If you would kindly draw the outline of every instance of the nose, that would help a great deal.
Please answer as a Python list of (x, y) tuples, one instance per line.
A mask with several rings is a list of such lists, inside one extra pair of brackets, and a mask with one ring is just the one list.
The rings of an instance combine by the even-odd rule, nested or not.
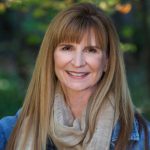
[(81, 67), (85, 65), (86, 63), (84, 56), (82, 52), (75, 52), (73, 56), (72, 63), (73, 66), (76, 67)]

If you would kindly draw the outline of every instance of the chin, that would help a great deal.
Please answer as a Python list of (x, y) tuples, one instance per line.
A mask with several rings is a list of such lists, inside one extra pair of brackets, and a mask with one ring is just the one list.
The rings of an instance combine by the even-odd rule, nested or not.
[(82, 91), (86, 90), (90, 88), (93, 89), (89, 86), (87, 85), (83, 85), (80, 84), (76, 85), (70, 85), (66, 86), (67, 88), (75, 91)]

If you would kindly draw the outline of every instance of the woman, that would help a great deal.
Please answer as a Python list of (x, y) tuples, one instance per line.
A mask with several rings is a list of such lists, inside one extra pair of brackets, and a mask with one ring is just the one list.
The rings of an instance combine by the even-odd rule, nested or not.
[(57, 15), (50, 24), (45, 36), (38, 56), (33, 74), (25, 99), (22, 109), (17, 114), (15, 117), (9, 117), (2, 119), (0, 123), (1, 135), (2, 142), (0, 146), (4, 148), (7, 142), (6, 150), (44, 150), (48, 149), (69, 150), (127, 150), (135, 150), (150, 149), (149, 141), (148, 123), (136, 112), (132, 103), (126, 79), (122, 55), (119, 49), (119, 39), (112, 21), (98, 8), (94, 4), (82, 3), (73, 6)]

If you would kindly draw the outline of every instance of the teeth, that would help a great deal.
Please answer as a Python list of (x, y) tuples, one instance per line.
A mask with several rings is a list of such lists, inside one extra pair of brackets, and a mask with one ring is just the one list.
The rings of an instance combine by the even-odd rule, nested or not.
[(88, 73), (80, 73), (68, 72), (70, 75), (80, 77), (86, 75)]

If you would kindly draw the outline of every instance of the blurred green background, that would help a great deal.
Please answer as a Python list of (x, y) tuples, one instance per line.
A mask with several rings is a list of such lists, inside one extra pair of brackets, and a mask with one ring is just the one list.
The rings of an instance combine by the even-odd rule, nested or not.
[(125, 59), (127, 76), (130, 89), (134, 104), (138, 109), (146, 118), (150, 120), (150, 51), (149, 37), (150, 17), (150, 12), (149, 0), (98, 0), (50, 0), (4, 0), (0, 2), (0, 118), (6, 115), (13, 115), (22, 105), (35, 63), (36, 57), (38, 53), (44, 34), (49, 23), (54, 16), (60, 11), (75, 3), (82, 2), (89, 2), (94, 3), (106, 12), (113, 20), (115, 24), (120, 37), (121, 45), (121, 49), (124, 53), (124, 57)]

